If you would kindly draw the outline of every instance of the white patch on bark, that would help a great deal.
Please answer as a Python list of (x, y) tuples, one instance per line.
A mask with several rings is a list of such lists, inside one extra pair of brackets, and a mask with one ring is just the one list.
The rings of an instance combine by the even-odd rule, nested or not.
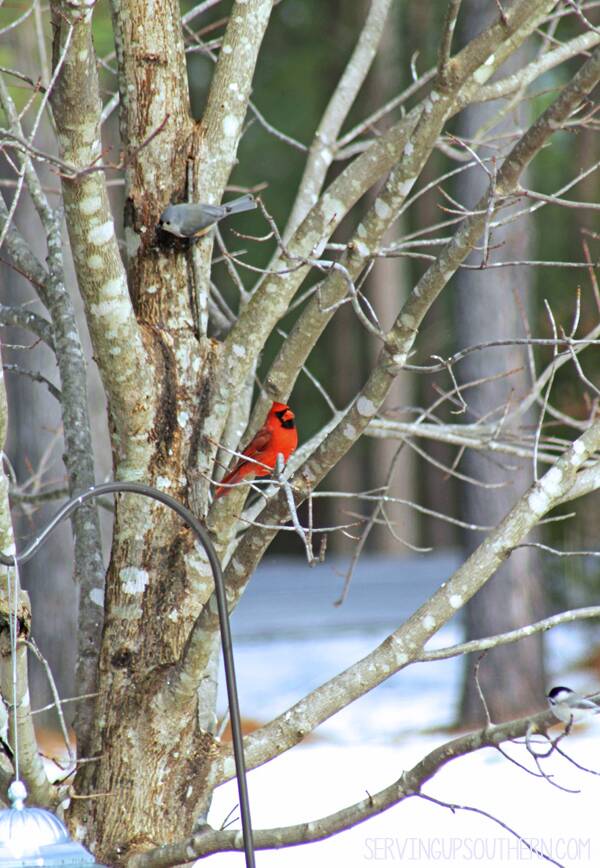
[(87, 263), (89, 268), (93, 270), (98, 270), (103, 267), (104, 261), (102, 257), (97, 254), (93, 254), (87, 258)]
[(224, 44), (221, 50), (224, 54), (228, 55), (232, 53), (233, 49), (231, 45), (229, 44)]
[(391, 214), (392, 210), (388, 204), (382, 199), (378, 198), (375, 202), (374, 206), (376, 214), (379, 218), (384, 220), (388, 218)]
[(99, 195), (90, 195), (81, 199), (79, 203), (79, 208), (82, 213), (86, 215), (90, 215), (95, 213), (101, 209), (102, 205), (102, 197)]
[(89, 593), (89, 598), (91, 602), (103, 608), (104, 606), (104, 592), (102, 588), (93, 588)]
[(114, 235), (114, 228), (113, 221), (109, 220), (102, 224), (91, 229), (88, 235), (89, 242), (97, 246), (101, 246), (109, 242)]
[(246, 350), (244, 346), (237, 344), (233, 344), (232, 349), (233, 352), (237, 357), (242, 358), (246, 356)]
[(111, 298), (117, 298), (123, 294), (126, 290), (126, 288), (123, 279), (119, 277), (120, 278), (114, 278), (106, 282), (101, 289), (101, 294), (106, 297)]
[(363, 416), (369, 417), (374, 415), (376, 411), (375, 405), (368, 399), (363, 396), (357, 400), (356, 406), (358, 413)]
[(482, 66), (475, 70), (473, 77), (478, 84), (482, 84), (487, 81), (493, 72), (492, 65), (494, 62), (495, 58), (494, 54), (490, 55)]
[(222, 123), (223, 132), (226, 137), (233, 137), (237, 134), (239, 127), (238, 119), (233, 115), (229, 114), (224, 117)]
[(147, 571), (136, 567), (126, 567), (121, 570), (119, 574), (124, 592), (132, 595), (137, 594), (142, 594), (149, 582), (149, 575)]
[(422, 619), (422, 623), (423, 627), (427, 630), (433, 629), (435, 625), (435, 620), (432, 615), (427, 615)]
[(349, 424), (344, 427), (342, 434), (348, 439), (354, 440), (356, 436), (356, 430), (354, 426)]
[(572, 448), (573, 455), (572, 453), (570, 460), (571, 465), (576, 467), (580, 466), (584, 459), (586, 452), (585, 445), (580, 441), (578, 440), (573, 443)]
[(354, 242), (354, 247), (361, 257), (365, 258), (370, 255), (370, 250), (369, 246), (359, 239)]
[(561, 492), (562, 471), (558, 467), (553, 467), (545, 474), (540, 483), (545, 492), (552, 497), (558, 496)]
[(449, 602), (450, 606), (454, 609), (458, 609), (462, 606), (464, 601), (462, 596), (457, 594), (452, 594), (449, 598)]
[(222, 773), (225, 778), (233, 777), (235, 774), (235, 764), (233, 758), (228, 757), (223, 760), (223, 768)]
[(548, 508), (550, 500), (546, 493), (540, 489), (536, 489), (528, 496), (528, 506), (535, 515), (542, 515)]
[[(90, 306), (91, 313), (99, 317), (106, 317), (110, 319), (112, 324), (115, 325), (126, 322), (130, 315), (130, 305), (128, 301), (123, 300), (119, 300), (112, 298)], [(107, 338), (115, 337), (116, 335), (114, 331), (105, 333)]]

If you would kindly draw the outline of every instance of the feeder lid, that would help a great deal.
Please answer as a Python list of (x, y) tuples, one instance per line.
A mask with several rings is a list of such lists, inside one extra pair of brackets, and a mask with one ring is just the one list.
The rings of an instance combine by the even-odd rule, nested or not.
[(8, 793), (12, 807), (0, 811), (0, 868), (35, 868), (43, 866), (64, 866), (64, 868), (80, 868), (96, 864), (92, 855), (80, 844), (71, 839), (64, 824), (50, 811), (36, 807), (25, 807), (24, 803), (27, 793), (22, 781), (14, 781), (9, 788)]

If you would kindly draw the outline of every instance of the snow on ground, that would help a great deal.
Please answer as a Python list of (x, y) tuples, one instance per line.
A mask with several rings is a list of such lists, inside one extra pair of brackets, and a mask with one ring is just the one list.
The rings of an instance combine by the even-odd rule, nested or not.
[[(278, 851), (257, 853), (257, 868), (296, 868), (302, 865), (364, 868), (370, 864), (404, 864), (417, 866), (464, 865), (515, 866), (550, 863), (535, 856), (507, 831), (487, 818), (463, 811), (452, 814), (450, 810), (413, 798), (362, 824), (325, 841)], [(591, 868), (600, 864), (600, 836), (597, 819), (600, 796), (600, 780), (569, 767), (564, 761), (551, 765), (560, 783), (581, 789), (580, 794), (567, 794), (523, 772), (494, 751), (486, 750), (447, 765), (424, 789), (427, 794), (463, 805), (474, 805), (495, 815), (560, 863), (573, 868)], [(292, 751), (249, 775), (249, 784), (253, 824), (257, 829), (305, 821), (333, 812), (389, 784), (430, 749), (439, 744), (440, 737), (411, 737), (394, 746), (366, 746), (312, 745)], [(571, 737), (569, 750), (579, 761), (600, 767), (598, 732)], [(236, 801), (235, 785), (229, 784), (217, 791), (210, 819), (214, 823), (223, 818)], [(243, 865), (243, 857), (238, 853), (213, 856), (209, 864), (222, 867)]]
[[(321, 726), (313, 739), (249, 774), (250, 801), (254, 828), (265, 828), (311, 820), (336, 811), (390, 784), (429, 751), (451, 737), (431, 730), (452, 721), (460, 674), (460, 662), (453, 660), (409, 667)], [(583, 773), (558, 757), (545, 767), (561, 785), (582, 791), (568, 794), (523, 771), (491, 749), (451, 762), (425, 786), (425, 793), (440, 799), (484, 809), (516, 830), (559, 863), (572, 868), (600, 866), (600, 832), (597, 819), (600, 796), (600, 777)], [(271, 852), (257, 852), (257, 868), (295, 868), (299, 865), (361, 867), (371, 865), (463, 866), (476, 864), (506, 868), (528, 864), (552, 864), (536, 856), (501, 826), (472, 812), (452, 811), (414, 797), (353, 829), (322, 842)], [(309, 691), (371, 650), (385, 635), (385, 631), (323, 636), (293, 640), (236, 641), (235, 650), (242, 714), (264, 722), (287, 708)], [(550, 667), (557, 675), (551, 680), (591, 689), (596, 687), (567, 672), (590, 636), (572, 625), (550, 633)], [(600, 770), (600, 721), (568, 737), (567, 751), (583, 765)], [(217, 828), (238, 800), (234, 781), (217, 790), (209, 820)], [(241, 853), (212, 856), (210, 866), (226, 868), (244, 865)], [(443, 630), (433, 641), (436, 646), (451, 644), (459, 639), (458, 627)], [(513, 746), (513, 756), (527, 762), (525, 747)]]
[[(370, 864), (411, 864), (416, 866), (463, 865), (515, 866), (549, 863), (534, 855), (507, 831), (486, 818), (471, 813), (450, 811), (419, 799), (410, 799), (377, 817), (325, 841), (278, 851), (257, 853), (257, 867), (342, 866), (349, 868), (364, 868)], [(559, 763), (552, 764), (561, 783), (582, 789), (580, 794), (566, 794), (522, 771), (489, 749), (447, 765), (425, 789), (426, 794), (464, 805), (474, 805), (495, 815), (560, 863), (575, 868), (600, 865), (600, 836), (597, 825), (600, 781)], [(343, 747), (332, 745), (311, 745), (288, 753), (249, 775), (252, 817), (255, 828), (265, 828), (311, 820), (359, 800), (392, 782), (402, 771), (439, 743), (439, 738), (414, 737), (394, 746)], [(583, 762), (600, 766), (597, 734), (571, 738), (570, 751)], [(236, 801), (235, 784), (229, 784), (217, 791), (210, 819), (213, 824), (226, 815)], [(213, 856), (209, 864), (222, 867), (243, 865), (243, 857), (238, 853)]]

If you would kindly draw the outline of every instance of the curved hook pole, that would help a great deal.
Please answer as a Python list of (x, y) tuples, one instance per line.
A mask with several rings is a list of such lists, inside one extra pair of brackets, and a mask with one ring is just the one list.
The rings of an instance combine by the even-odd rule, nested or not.
[(172, 497), (150, 486), (141, 483), (121, 481), (99, 484), (88, 489), (70, 500), (59, 510), (39, 536), (19, 554), (13, 557), (0, 552), (0, 565), (13, 566), (27, 562), (39, 549), (53, 530), (87, 500), (106, 494), (117, 493), (132, 493), (147, 496), (162, 503), (175, 511), (192, 530), (205, 549), (213, 574), (218, 611), (233, 743), (246, 864), (247, 868), (254, 868), (255, 860), (246, 776), (241, 723), (234, 665), (232, 642), (227, 603), (221, 565), (207, 530), (185, 506)]

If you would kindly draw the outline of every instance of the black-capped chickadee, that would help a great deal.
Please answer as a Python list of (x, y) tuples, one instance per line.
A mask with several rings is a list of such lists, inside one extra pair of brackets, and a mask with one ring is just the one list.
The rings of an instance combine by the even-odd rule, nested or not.
[(555, 686), (548, 692), (547, 697), (549, 706), (556, 718), (566, 724), (573, 724), (587, 719), (600, 712), (600, 706), (597, 701), (587, 698), (565, 686)]
[(254, 209), (258, 206), (252, 194), (247, 194), (222, 205), (184, 203), (168, 206), (161, 215), (159, 221), (159, 226), (162, 230), (181, 238), (199, 238), (208, 232), (217, 222), (230, 215)]

